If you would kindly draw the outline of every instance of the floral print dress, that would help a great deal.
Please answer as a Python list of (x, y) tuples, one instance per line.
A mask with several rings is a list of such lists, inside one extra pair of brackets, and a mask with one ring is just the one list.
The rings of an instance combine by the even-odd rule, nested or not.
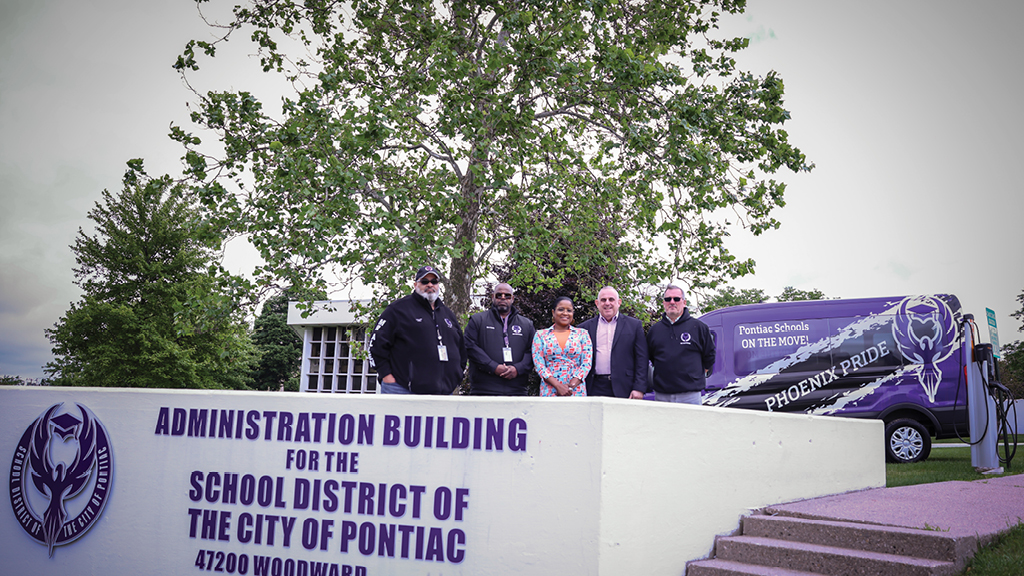
[(532, 353), (535, 369), (541, 378), (540, 389), (541, 396), (557, 396), (557, 389), (543, 380), (552, 377), (566, 384), (574, 377), (581, 380), (580, 385), (573, 390), (573, 396), (586, 396), (586, 387), (583, 381), (592, 367), (593, 349), (589, 333), (585, 330), (570, 326), (570, 333), (563, 350), (551, 328), (537, 330), (532, 345)]

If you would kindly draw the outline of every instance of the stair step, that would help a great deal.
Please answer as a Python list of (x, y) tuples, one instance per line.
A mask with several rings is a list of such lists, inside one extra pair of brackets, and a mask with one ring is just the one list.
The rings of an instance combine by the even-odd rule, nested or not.
[(742, 535), (747, 536), (762, 537), (904, 556), (951, 562), (963, 557), (968, 549), (973, 550), (975, 544), (974, 539), (958, 539), (944, 532), (836, 521), (818, 520), (780, 516), (755, 515), (742, 518)]
[(692, 562), (688, 564), (685, 576), (815, 576), (813, 573), (770, 566), (755, 565), (717, 559)]
[(716, 559), (774, 567), (778, 567), (824, 575), (853, 575), (862, 574), (902, 576), (943, 576), (957, 574), (956, 566), (951, 562), (858, 550), (815, 544), (744, 535), (718, 538), (715, 548)]

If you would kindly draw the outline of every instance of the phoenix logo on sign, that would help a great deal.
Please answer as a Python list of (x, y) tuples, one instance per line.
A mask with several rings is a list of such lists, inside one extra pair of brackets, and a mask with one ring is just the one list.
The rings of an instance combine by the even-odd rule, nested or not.
[(48, 548), (49, 557), (53, 557), (54, 547), (69, 544), (84, 535), (100, 517), (109, 497), (112, 478), (112, 455), (109, 437), (103, 425), (87, 407), (76, 403), (77, 410), (61, 411), (63, 402), (50, 407), (27, 428), (16, 448), (10, 471), (10, 497), (13, 510), (21, 526), (35, 540)]

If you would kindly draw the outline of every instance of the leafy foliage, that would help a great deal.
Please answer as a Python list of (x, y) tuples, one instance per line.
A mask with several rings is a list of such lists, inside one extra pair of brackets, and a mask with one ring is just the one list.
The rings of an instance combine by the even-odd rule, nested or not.
[[(1024, 399), (1024, 341), (1018, 340), (1001, 346), (1001, 358), (998, 362), (1001, 382), (1010, 389), (1016, 399)], [(1017, 331), (1024, 331), (1024, 291), (1016, 299), (1022, 304), (1021, 308), (1010, 315), (1023, 323)]]
[(827, 298), (822, 291), (815, 289), (807, 291), (797, 289), (791, 286), (786, 286), (781, 294), (775, 298), (780, 302), (802, 301), (811, 300), (822, 300)]
[(704, 313), (717, 309), (745, 304), (753, 304), (767, 301), (768, 297), (764, 290), (760, 289), (744, 289), (738, 290), (731, 286), (725, 286), (709, 297), (701, 300), (700, 311)]
[(1024, 399), (1024, 341), (1019, 340), (1001, 346), (1001, 352), (1002, 358), (998, 360), (1000, 382), (1009, 388), (1015, 399)]
[[(724, 286), (709, 297), (700, 300), (701, 304), (700, 311), (704, 313), (721, 308), (746, 304), (753, 304), (767, 302), (770, 298), (763, 289), (744, 289), (738, 290), (731, 286)], [(778, 302), (785, 302), (807, 300), (816, 300), (827, 299), (822, 291), (815, 289), (804, 291), (788, 285), (774, 300)]]
[(227, 277), (214, 260), (221, 238), (205, 225), (190, 206), (186, 189), (166, 176), (154, 179), (145, 174), (140, 160), (132, 160), (124, 177), (122, 191), (116, 196), (107, 191), (87, 216), (96, 224), (95, 236), (80, 230), (72, 249), (76, 256), (75, 282), (85, 293), (47, 333), (56, 359), (45, 367), (58, 385), (185, 388), (246, 388), (254, 356), (244, 322), (240, 319), (235, 299), (225, 292)]
[[(446, 301), (460, 316), (468, 313), (474, 283), (495, 263), (512, 259), (520, 264), (510, 272), (513, 285), (550, 289), (602, 266), (626, 292), (673, 277), (704, 288), (750, 272), (754, 262), (733, 257), (722, 241), (736, 223), (756, 234), (778, 226), (771, 210), (783, 205), (784, 184), (767, 177), (784, 167), (794, 171), (811, 169), (803, 154), (788, 143), (782, 79), (773, 72), (760, 79), (737, 69), (732, 55), (748, 41), (714, 37), (722, 13), (742, 13), (744, 1), (708, 0), (653, 2), (630, 0), (496, 3), (491, 1), (359, 0), (347, 3), (252, 0), (235, 7), (218, 40), (189, 42), (175, 66), (192, 80), (203, 56), (212, 58), (237, 31), (257, 45), (262, 71), (281, 75), (296, 91), (272, 114), (251, 91), (198, 91), (192, 121), (218, 138), (219, 146), (205, 146), (197, 135), (175, 126), (171, 136), (183, 144), (188, 172), (202, 183), (203, 202), (220, 215), (219, 225), (229, 232), (247, 235), (266, 261), (257, 271), (258, 283), (325, 289), (331, 276), (344, 286), (375, 286), (378, 306), (405, 291), (412, 271), (427, 262), (447, 271)], [(580, 249), (559, 262), (557, 279), (533, 265), (562, 242)]]
[(254, 324), (252, 340), (259, 356), (258, 365), (253, 374), (254, 388), (261, 390), (279, 390), (298, 391), (302, 348), (302, 339), (287, 325), (287, 317), (289, 296), (287, 290), (267, 300)]

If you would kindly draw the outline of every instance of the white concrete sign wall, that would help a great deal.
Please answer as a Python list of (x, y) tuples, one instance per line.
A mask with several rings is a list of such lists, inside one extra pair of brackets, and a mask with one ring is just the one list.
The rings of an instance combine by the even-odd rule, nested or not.
[(885, 485), (881, 422), (603, 399), (486, 399), (50, 388), (0, 388), (0, 449), (9, 477), (0, 522), (1, 574), (230, 574), (376, 576), (388, 574), (456, 575), (511, 574), (680, 575), (687, 561), (708, 555), (715, 535), (735, 531), (740, 514), (769, 504)]

